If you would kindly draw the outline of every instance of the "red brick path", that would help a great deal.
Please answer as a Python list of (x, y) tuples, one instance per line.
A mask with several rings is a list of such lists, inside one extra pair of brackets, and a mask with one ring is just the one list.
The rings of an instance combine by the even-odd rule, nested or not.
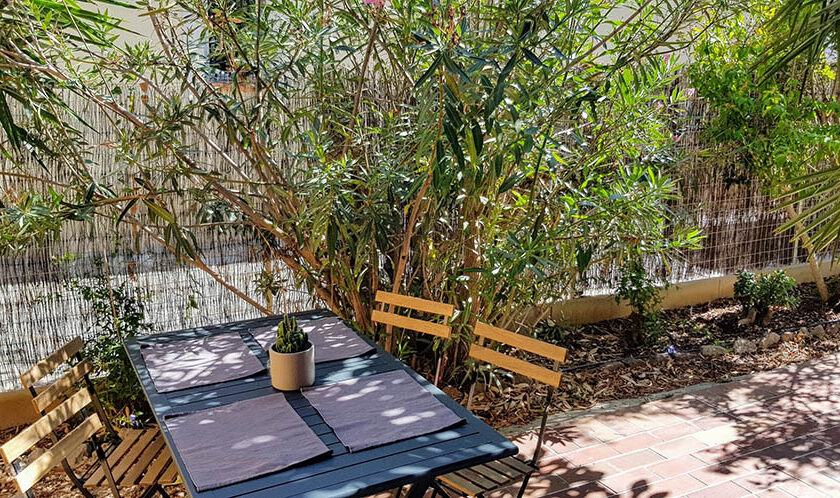
[[(678, 397), (656, 401), (615, 412), (579, 419), (549, 428), (541, 460), (541, 475), (532, 477), (526, 496), (667, 498), (680, 496), (737, 498), (743, 496), (780, 497), (840, 497), (840, 356), (756, 374), (750, 379), (718, 385)], [(535, 442), (533, 432), (515, 439), (523, 454), (532, 456)], [(494, 498), (515, 496), (512, 488), (495, 494)]]

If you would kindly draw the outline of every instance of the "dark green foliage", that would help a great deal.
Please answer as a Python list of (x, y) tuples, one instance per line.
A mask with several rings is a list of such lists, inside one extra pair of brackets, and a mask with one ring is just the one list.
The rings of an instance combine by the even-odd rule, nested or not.
[(0, 252), (20, 250), (30, 245), (41, 245), (58, 236), (62, 223), (55, 217), (55, 213), (64, 209), (62, 196), (51, 189), (48, 196), (43, 196), (37, 193), (27, 193), (21, 196), (16, 202), (7, 204), (0, 200)]
[(803, 206), (797, 218), (786, 223), (781, 229), (794, 229), (798, 235), (805, 233), (810, 237), (810, 251), (817, 252), (836, 247), (840, 233), (840, 205), (837, 201), (840, 194), (840, 168), (837, 161), (840, 156), (840, 129), (837, 125), (840, 116), (838, 74), (840, 70), (837, 49), (840, 38), (840, 5), (837, 0), (779, 0), (767, 25), (772, 43), (768, 44), (758, 67), (762, 73), (762, 80), (771, 80), (779, 74), (791, 74), (805, 95), (804, 101), (814, 100), (816, 110), (812, 119), (815, 130), (804, 128), (810, 150), (798, 149), (791, 157), (794, 164), (802, 163), (809, 166), (808, 170), (791, 181), (790, 197), (784, 199), (788, 204)]
[[(836, 105), (822, 102), (803, 90), (801, 79), (805, 74), (805, 66), (795, 65), (769, 79), (756, 78), (755, 65), (765, 57), (767, 48), (775, 42), (773, 33), (766, 30), (766, 25), (773, 15), (773, 2), (751, 1), (748, 9), (704, 34), (694, 48), (696, 61), (687, 69), (698, 95), (709, 103), (714, 117), (703, 131), (709, 142), (720, 148), (713, 157), (725, 161), (726, 166), (736, 166), (736, 173), (745, 173), (761, 180), (767, 188), (784, 190), (791, 179), (807, 172), (814, 164), (807, 159), (815, 159), (836, 147), (837, 128), (822, 121), (818, 117), (833, 118), (837, 110)], [(830, 69), (822, 66), (815, 84), (822, 85)]]
[(626, 338), (629, 345), (637, 346), (647, 342), (654, 342), (659, 339), (665, 328), (665, 324), (656, 308), (660, 302), (660, 290), (650, 278), (640, 258), (633, 258), (621, 268), (621, 275), (615, 298), (617, 303), (626, 300), (632, 309), (631, 317), (636, 323)]
[(836, 202), (840, 180), (840, 168), (836, 167), (840, 149), (840, 137), (837, 75), (839, 63), (830, 54), (836, 51), (838, 3), (813, 0), (750, 0), (725, 20), (699, 37), (688, 72), (694, 86), (716, 117), (709, 122), (705, 135), (718, 148), (706, 156), (721, 163), (730, 182), (740, 182), (755, 177), (781, 200), (780, 210), (801, 205), (799, 213), (788, 211), (789, 220), (777, 229), (780, 233), (791, 229), (798, 236), (806, 234), (810, 241), (801, 240), (802, 246), (811, 254), (822, 251), (836, 242), (840, 227), (840, 203)]
[(753, 303), (755, 300), (755, 295), (758, 288), (756, 274), (754, 273), (743, 270), (737, 273), (736, 281), (734, 285), (734, 296), (745, 309), (751, 308)]
[(135, 413), (146, 413), (146, 400), (122, 343), (123, 339), (151, 332), (153, 327), (146, 322), (144, 307), (146, 296), (125, 282), (115, 287), (110, 286), (106, 276), (100, 275), (94, 278), (92, 284), (76, 280), (69, 283), (69, 287), (79, 292), (90, 307), (95, 323), (87, 331), (92, 337), (86, 341), (86, 346), (83, 353), (93, 364), (99, 396), (106, 408), (118, 412), (126, 408)]
[[(110, 16), (106, 10), (109, 4), (132, 9), (136, 6), (119, 1), (109, 0), (96, 4), (71, 0), (59, 2), (46, 0), (4, 3), (0, 23), (0, 59), (3, 67), (0, 82), (0, 150), (4, 163), (0, 178), (9, 175), (29, 179), (26, 169), (16, 169), (20, 164), (28, 162), (51, 177), (50, 181), (25, 186), (21, 189), (4, 187), (0, 195), (0, 252), (8, 250), (18, 251), (28, 246), (44, 244), (57, 235), (63, 224), (68, 221), (89, 220), (92, 209), (86, 205), (94, 195), (113, 195), (112, 191), (91, 181), (86, 157), (88, 146), (84, 131), (87, 125), (65, 102), (70, 94), (81, 94), (87, 91), (93, 68), (90, 64), (78, 63), (80, 57), (92, 50), (106, 50), (112, 48), (121, 21)], [(64, 184), (55, 181), (53, 168), (80, 168), (87, 179), (71, 182), (74, 192), (67, 191)], [(67, 68), (68, 74), (60, 75), (53, 67)]]
[(798, 304), (799, 300), (795, 293), (796, 281), (782, 270), (778, 270), (771, 273), (757, 276), (755, 273), (744, 271), (739, 272), (734, 287), (735, 298), (741, 303), (744, 308), (745, 312), (755, 308), (758, 317), (766, 315), (772, 306), (794, 306)]
[(644, 266), (640, 259), (633, 259), (621, 268), (620, 280), (619, 285), (617, 290), (616, 301), (627, 300), (634, 311), (643, 312), (648, 311), (659, 303), (659, 290), (650, 279)]
[[(115, 164), (105, 163), (105, 175), (64, 167), (49, 176), (72, 179), (65, 198), (81, 198), (98, 213), (137, 227), (183, 261), (207, 271), (194, 227), (256, 234), (267, 261), (279, 261), (294, 273), (293, 283), (366, 332), (372, 332), (371, 311), (377, 289), (455, 304), (462, 312), (452, 321), (454, 339), (449, 344), (399, 343), (399, 355), (450, 348), (448, 368), (459, 363), (467, 350), (471, 321), (521, 323), (534, 307), (547, 307), (574, 294), (590, 269), (641, 254), (664, 258), (699, 246), (701, 233), (668, 207), (680, 194), (669, 174), (681, 159), (677, 144), (686, 93), (679, 89), (680, 61), (661, 55), (679, 50), (706, 19), (706, 0), (599, 3), (580, 0), (565, 2), (388, 3), (378, 8), (362, 2), (214, 2), (179, 0), (173, 3), (149, 2), (147, 14), (163, 27), (153, 43), (116, 54), (96, 54), (89, 63), (117, 88), (148, 88), (145, 95), (113, 106), (110, 89), (78, 85), (92, 101), (107, 96), (105, 110), (121, 130), (113, 145)], [(222, 67), (237, 68), (227, 89), (206, 85), (206, 63), (187, 47), (204, 43), (218, 47), (208, 56)], [(254, 281), (269, 306), (261, 304), (231, 282), (222, 283), (244, 301), (268, 314), (277, 278), (266, 274)], [(57, 69), (88, 67), (76, 60)], [(626, 23), (614, 23), (616, 11), (628, 16)], [(227, 15), (238, 22), (218, 22)]]
[(299, 328), (295, 317), (284, 316), (283, 320), (278, 324), (277, 331), (277, 338), (274, 346), (274, 350), (279, 353), (296, 353), (305, 351), (311, 347), (308, 335)]
[(546, 319), (535, 326), (534, 330), (534, 334), (536, 338), (550, 343), (562, 345), (568, 335), (571, 331), (568, 327), (557, 324), (553, 319)]

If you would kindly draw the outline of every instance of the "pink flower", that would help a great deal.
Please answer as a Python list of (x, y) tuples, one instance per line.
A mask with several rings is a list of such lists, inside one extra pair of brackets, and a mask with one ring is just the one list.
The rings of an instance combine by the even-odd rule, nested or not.
[(689, 98), (693, 97), (695, 94), (695, 89), (693, 88), (686, 88), (684, 91), (686, 97)]
[(385, 4), (385, 0), (364, 0), (364, 4), (367, 5), (371, 5), (376, 8), (383, 8)]
[(673, 137), (674, 142), (679, 142), (680, 138), (679, 136), (675, 135)]

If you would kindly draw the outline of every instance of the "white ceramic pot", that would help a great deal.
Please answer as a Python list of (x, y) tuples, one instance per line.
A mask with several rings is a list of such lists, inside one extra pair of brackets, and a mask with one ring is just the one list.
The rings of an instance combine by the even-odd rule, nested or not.
[(280, 353), (275, 351), (273, 345), (269, 350), (270, 355), (269, 362), (269, 367), (272, 385), (276, 389), (283, 391), (293, 391), (298, 390), (302, 387), (310, 386), (314, 384), (315, 376), (315, 350), (313, 344), (307, 350), (296, 353)]

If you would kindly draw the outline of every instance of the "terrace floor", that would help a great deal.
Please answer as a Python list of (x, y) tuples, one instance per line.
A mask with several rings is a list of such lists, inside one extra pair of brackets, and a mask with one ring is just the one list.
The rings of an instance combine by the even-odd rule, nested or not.
[[(840, 496), (840, 354), (764, 372), (746, 379), (718, 385), (676, 397), (550, 426), (541, 458), (541, 475), (532, 477), (526, 496), (575, 497), (605, 497), (609, 496), (662, 498), (684, 496), (737, 498), (743, 496), (782, 497)], [(524, 454), (532, 456), (535, 444), (534, 433), (527, 433), (516, 439)], [(515, 496), (516, 490), (509, 490), (493, 496)]]

